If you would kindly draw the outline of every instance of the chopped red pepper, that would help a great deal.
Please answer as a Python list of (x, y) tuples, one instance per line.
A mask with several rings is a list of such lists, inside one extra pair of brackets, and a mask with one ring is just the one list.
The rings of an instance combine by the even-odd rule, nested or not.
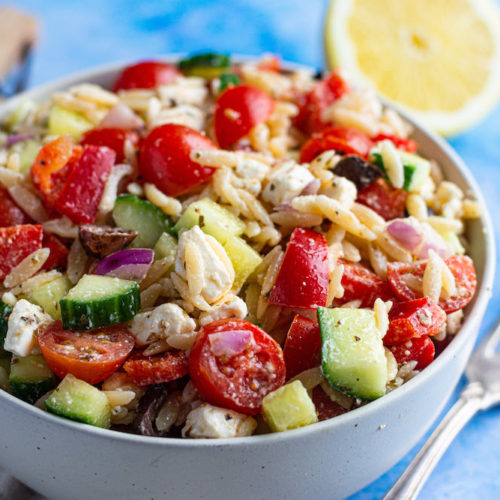
[(42, 241), (42, 247), (49, 248), (50, 252), (49, 256), (42, 268), (44, 270), (51, 270), (58, 267), (66, 268), (67, 258), (69, 253), (68, 249), (58, 237), (52, 234), (48, 233), (44, 233)]
[(32, 221), (30, 217), (24, 213), (22, 209), (21, 209), (10, 195), (7, 189), (0, 185), (0, 227), (6, 227), (18, 225), (28, 224)]
[(42, 247), (42, 241), (43, 229), (41, 225), (17, 225), (9, 227), (0, 228), (0, 280), (4, 280), (5, 278), (12, 270), (16, 266), (25, 258), (32, 253)]
[(416, 369), (420, 370), (426, 367), (433, 361), (435, 353), (435, 348), (433, 342), (428, 336), (414, 338), (402, 344), (390, 347), (390, 349), (395, 357), (398, 364), (411, 361), (417, 361)]
[(394, 300), (394, 296), (390, 284), (378, 276), (363, 265), (342, 261), (344, 268), (341, 284), (344, 289), (344, 294), (342, 298), (335, 300), (339, 304), (343, 304), (355, 300), (361, 300), (360, 307), (372, 307), (376, 299), (380, 298), (385, 301), (390, 300)]
[(391, 346), (405, 342), (413, 338), (425, 336), (425, 335), (432, 336), (438, 334), (446, 321), (446, 313), (428, 297), (424, 297), (418, 299), (404, 302), (393, 305), (388, 316), (390, 321), (388, 330), (383, 339), (385, 345)]
[(384, 179), (380, 178), (369, 186), (364, 188), (358, 192), (357, 202), (358, 202), (372, 209), (386, 220), (391, 220), (397, 218), (403, 218), (405, 214), (405, 207), (407, 195), (406, 191), (392, 187)]
[(324, 236), (310, 229), (296, 228), (293, 232), (274, 286), (268, 300), (269, 304), (288, 307), (307, 308), (315, 308), (319, 306), (326, 306), (329, 285), (328, 248), (326, 240)]
[(321, 344), (321, 337), (318, 323), (306, 317), (297, 314), (294, 319), (287, 334), (283, 350), (285, 360), (287, 379), (293, 378), (296, 375), (306, 370), (319, 365), (320, 359), (319, 359)]
[(402, 149), (410, 153), (414, 153), (418, 148), (418, 143), (411, 139), (406, 139), (397, 137), (392, 135), (384, 134), (379, 134), (371, 138), (373, 142), (377, 142), (385, 140), (390, 140), (394, 144), (397, 149)]
[(76, 224), (90, 223), (94, 221), (105, 184), (115, 160), (115, 152), (106, 147), (89, 145), (84, 148), (82, 155), (69, 173), (63, 188), (55, 203), (55, 209), (72, 220)]

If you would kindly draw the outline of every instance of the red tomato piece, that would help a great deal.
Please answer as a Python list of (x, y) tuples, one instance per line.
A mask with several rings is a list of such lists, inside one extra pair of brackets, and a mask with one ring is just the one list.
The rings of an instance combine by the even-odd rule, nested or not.
[(252, 128), (258, 124), (267, 120), (274, 110), (274, 102), (267, 94), (260, 90), (249, 85), (237, 85), (226, 89), (220, 94), (215, 103), (214, 120), (215, 135), (218, 143), (221, 148), (228, 148), (250, 132)]
[(332, 71), (326, 78), (316, 83), (310, 92), (306, 95), (304, 99), (298, 99), (303, 102), (300, 107), (298, 116), (295, 118), (294, 123), (298, 128), (307, 134), (311, 134), (319, 131), (326, 127), (328, 124), (322, 120), (321, 115), (324, 109), (328, 107), (345, 94), (351, 91), (349, 84), (335, 71)]
[(61, 378), (70, 373), (76, 377), (91, 384), (99, 383), (108, 377), (119, 368), (134, 347), (134, 338), (125, 326), (121, 325), (98, 329), (88, 332), (64, 330), (59, 319), (47, 327), (38, 337), (38, 342), (45, 360), (54, 373)]
[(433, 361), (435, 354), (435, 348), (431, 339), (427, 336), (413, 338), (404, 343), (389, 348), (395, 357), (398, 364), (413, 361), (417, 361), (416, 369), (422, 370)]
[(48, 233), (44, 233), (42, 241), (42, 247), (49, 248), (50, 252), (49, 256), (42, 268), (44, 270), (51, 270), (55, 268), (60, 267), (65, 268), (67, 263), (67, 257), (69, 253), (68, 249), (60, 239), (56, 236), (52, 234)]
[(189, 158), (193, 150), (215, 149), (216, 147), (209, 138), (195, 130), (185, 126), (176, 124), (166, 124), (153, 129), (144, 139), (141, 146), (139, 160), (139, 172), (145, 182), (153, 183), (159, 189), (170, 196), (178, 196), (188, 191), (192, 188), (210, 179), (216, 169), (209, 167), (204, 167)]
[(389, 346), (403, 343), (413, 338), (425, 336), (432, 336), (438, 334), (446, 321), (446, 313), (428, 297), (424, 297), (419, 299), (398, 303), (393, 305), (389, 313), (389, 327), (387, 332), (383, 339), (385, 345)]
[(13, 268), (29, 255), (42, 247), (42, 241), (43, 229), (41, 225), (18, 225), (10, 227), (0, 228), (0, 281), (4, 280), (6, 276), (10, 273)]
[(312, 394), (312, 400), (315, 406), (319, 422), (338, 416), (347, 412), (347, 410), (331, 399), (319, 385), (313, 389)]
[(55, 203), (55, 209), (60, 213), (66, 216), (77, 224), (91, 223), (94, 221), (105, 185), (105, 183), (114, 164), (115, 154), (111, 149), (101, 146), (88, 145), (84, 147), (82, 155), (70, 171), (63, 188)]
[(41, 194), (44, 201), (48, 207), (52, 207), (55, 200), (59, 193), (54, 184), (53, 174), (62, 170), (67, 164), (73, 156), (73, 141), (70, 135), (63, 135), (43, 146), (38, 153), (31, 168), (30, 172), (34, 185)]
[(139, 146), (140, 138), (136, 132), (129, 130), (117, 128), (99, 128), (87, 131), (82, 136), (80, 143), (84, 145), (106, 146), (114, 151), (116, 155), (115, 161), (117, 164), (122, 162), (125, 157), (125, 144), (128, 140), (135, 149)]
[[(453, 296), (445, 300), (439, 302), (438, 306), (448, 314), (463, 308), (472, 300), (477, 284), (477, 278), (473, 262), (471, 258), (467, 256), (454, 255), (444, 261), (454, 276), (457, 290), (457, 296)], [(392, 262), (388, 264), (387, 271), (389, 282), (396, 296), (402, 301), (414, 300), (422, 296), (421, 294), (411, 289), (407, 284), (405, 280), (405, 275), (412, 275), (416, 277), (422, 277), (424, 273), (427, 261), (421, 261), (412, 263), (404, 263)]]
[(300, 154), (300, 163), (310, 163), (312, 160), (325, 151), (332, 150), (340, 151), (348, 155), (355, 155), (363, 158), (367, 157), (373, 144), (371, 140), (363, 133), (355, 129), (337, 126), (328, 128), (320, 132), (316, 133), (302, 146)]
[(188, 358), (186, 351), (176, 350), (168, 351), (161, 354), (152, 356), (145, 356), (142, 352), (138, 351), (130, 356), (130, 358), (124, 363), (123, 368), (136, 385), (143, 386), (169, 382), (184, 377), (188, 372)]
[(285, 384), (285, 364), (282, 350), (275, 340), (256, 325), (242, 320), (222, 319), (203, 326), (198, 333), (189, 358), (189, 372), (193, 383), (203, 400), (214, 405), (252, 415), (260, 413), (263, 396)]
[(403, 218), (405, 214), (406, 199), (408, 193), (402, 189), (398, 189), (393, 187), (383, 179), (379, 178), (372, 184), (362, 189), (358, 193), (357, 202), (369, 207), (386, 220), (391, 220), (397, 218)]
[(418, 148), (418, 143), (411, 139), (406, 139), (397, 137), (392, 135), (384, 134), (379, 134), (371, 138), (373, 142), (379, 142), (385, 140), (390, 140), (394, 144), (397, 149), (401, 149), (407, 151), (405, 152), (414, 153)]
[(336, 300), (337, 303), (342, 304), (355, 300), (361, 300), (360, 308), (373, 307), (376, 298), (380, 298), (385, 301), (390, 300), (394, 300), (394, 296), (390, 284), (378, 276), (363, 265), (342, 261), (344, 268), (341, 284), (344, 289), (344, 294), (342, 298)]
[(308, 369), (318, 366), (320, 361), (321, 337), (318, 323), (306, 317), (297, 314), (294, 319), (287, 334), (283, 350), (285, 360), (287, 379), (293, 378), (296, 375)]
[(182, 75), (180, 71), (174, 65), (167, 63), (152, 61), (144, 61), (129, 66), (124, 69), (117, 79), (113, 87), (113, 92), (117, 92), (121, 90), (136, 89), (146, 89), (155, 88), (161, 85), (166, 85), (172, 83), (177, 77)]
[(10, 195), (7, 189), (0, 185), (0, 227), (8, 227), (18, 225), (29, 224), (33, 220), (21, 209)]
[(329, 285), (328, 248), (326, 240), (324, 236), (310, 229), (302, 228), (296, 228), (292, 234), (286, 250), (285, 255), (274, 286), (271, 291), (268, 301), (270, 305), (278, 305), (286, 307), (306, 308), (310, 309), (320, 306), (326, 306)]

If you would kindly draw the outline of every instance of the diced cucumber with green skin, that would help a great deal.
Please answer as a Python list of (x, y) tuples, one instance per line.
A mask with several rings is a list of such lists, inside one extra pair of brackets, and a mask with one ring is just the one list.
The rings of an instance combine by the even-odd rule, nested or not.
[(158, 260), (169, 257), (174, 259), (176, 254), (178, 244), (176, 239), (168, 233), (164, 232), (160, 237), (156, 243), (154, 247), (154, 256), (155, 260)]
[(30, 138), (29, 140), (19, 142), (12, 146), (9, 151), (12, 153), (18, 153), (20, 160), (20, 166), (19, 173), (26, 173), (31, 167), (41, 147), (41, 142)]
[(59, 135), (68, 134), (72, 135), (74, 139), (78, 140), (83, 133), (95, 127), (94, 124), (85, 118), (82, 114), (62, 107), (57, 105), (53, 105), (49, 113), (48, 124), (48, 131), (49, 135)]
[(240, 236), (243, 232), (245, 228), (245, 223), (235, 215), (228, 210), (212, 200), (208, 198), (196, 201), (190, 204), (179, 219), (174, 228), (177, 233), (184, 229), (189, 229), (197, 225), (207, 234), (211, 235), (221, 243), (233, 236)]
[(186, 59), (181, 60), (179, 63), (179, 67), (183, 73), (189, 76), (196, 76), (207, 79), (212, 79), (217, 77), (230, 66), (230, 59), (227, 55), (214, 53), (208, 53), (204, 54), (199, 54)]
[(34, 111), (38, 108), (38, 104), (33, 101), (25, 98), (9, 116), (7, 120), (6, 124), (11, 130), (19, 123), (23, 122), (27, 118), (30, 113)]
[(43, 308), (45, 312), (49, 314), (54, 320), (60, 319), (61, 315), (59, 301), (67, 295), (72, 285), (68, 278), (63, 276), (53, 281), (48, 283), (47, 283), (28, 293), (27, 300)]
[(219, 78), (220, 79), (219, 90), (219, 94), (231, 85), (237, 85), (241, 82), (238, 76), (234, 74), (226, 73), (222, 73)]
[(111, 326), (115, 324), (131, 320), (140, 309), (140, 292), (138, 282), (105, 276), (93, 275), (84, 275), (60, 302), (60, 308), (63, 328), (71, 330), (89, 330)]
[(262, 405), (263, 416), (273, 432), (280, 432), (308, 425), (318, 421), (315, 407), (304, 386), (298, 379), (294, 382), (287, 384), (268, 394), (263, 398)]
[[(429, 177), (430, 173), (430, 162), (420, 156), (398, 150), (396, 150), (401, 159), (404, 171), (404, 183), (402, 189), (409, 192), (418, 191)], [(374, 162), (385, 174), (386, 170), (380, 153), (372, 151), (372, 155), (374, 158)]]
[(376, 325), (374, 312), (367, 309), (335, 308), (330, 309), (318, 307), (317, 313), (322, 339), (322, 370), (325, 377), (332, 387), (348, 395), (365, 400), (373, 400), (385, 394), (387, 379), (387, 363), (383, 343)]
[(50, 412), (69, 419), (85, 423), (102, 428), (110, 428), (111, 418), (111, 407), (105, 394), (95, 387), (77, 378), (68, 373), (56, 389), (45, 402), (46, 407)]
[(233, 288), (237, 290), (242, 286), (250, 275), (262, 261), (262, 257), (241, 238), (233, 236), (221, 243), (232, 263), (235, 273), (235, 279)]
[(153, 248), (163, 232), (174, 234), (171, 220), (157, 207), (151, 203), (136, 196), (131, 194), (126, 194), (117, 197), (113, 210), (113, 218), (117, 226), (122, 228), (136, 230), (138, 234), (130, 246), (133, 248)]
[(10, 390), (13, 395), (31, 404), (35, 403), (40, 397), (55, 387), (55, 378), (42, 355), (31, 355), (24, 357), (20, 357), (13, 355), (11, 362), (9, 381)]
[(4, 343), (8, 328), (8, 319), (13, 308), (9, 305), (3, 302), (0, 302), (0, 359), (9, 358), (10, 360), (10, 353), (9, 353), (3, 349)]

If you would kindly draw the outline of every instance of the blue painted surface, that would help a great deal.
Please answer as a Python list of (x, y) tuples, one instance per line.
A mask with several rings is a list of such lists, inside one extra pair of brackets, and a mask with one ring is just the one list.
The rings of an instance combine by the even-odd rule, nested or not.
[[(322, 39), (322, 20), (327, 4), (326, 0), (231, 0), (152, 0), (143, 2), (127, 0), (88, 0), (84, 2), (24, 0), (10, 3), (38, 15), (42, 21), (42, 39), (37, 51), (31, 83), (35, 85), (75, 71), (112, 61), (143, 58), (173, 52), (187, 52), (208, 49), (250, 54), (259, 54), (265, 51), (279, 53), (286, 59), (321, 67), (323, 62)], [(497, 499), (500, 495), (500, 408), (477, 416), (456, 439), (421, 492), (421, 499)], [(469, 166), (481, 187), (494, 220), (497, 248), (500, 247), (500, 112), (499, 106), (487, 119), (470, 131), (449, 141)], [(416, 448), (389, 472), (354, 496), (350, 500), (370, 500), (381, 497), (399, 475), (416, 452)], [(497, 256), (496, 286), (482, 328), (482, 335), (492, 326), (500, 310), (500, 257)]]

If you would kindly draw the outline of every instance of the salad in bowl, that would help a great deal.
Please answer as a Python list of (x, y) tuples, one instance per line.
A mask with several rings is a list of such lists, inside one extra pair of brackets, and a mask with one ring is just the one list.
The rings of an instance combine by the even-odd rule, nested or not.
[(110, 89), (86, 82), (53, 93), (45, 103), (23, 101), (4, 121), (0, 135), (0, 388), (25, 401), (61, 417), (100, 427), (151, 436), (195, 438), (226, 438), (285, 431), (335, 417), (386, 395), (426, 368), (460, 330), (465, 308), (475, 295), (476, 275), (465, 235), (466, 221), (480, 216), (480, 204), (445, 178), (436, 159), (421, 155), (410, 125), (368, 90), (353, 89), (337, 70), (320, 76), (304, 69), (283, 70), (277, 57), (264, 56), (260, 61), (236, 63), (221, 54), (200, 54), (176, 63), (144, 61), (124, 68)]

